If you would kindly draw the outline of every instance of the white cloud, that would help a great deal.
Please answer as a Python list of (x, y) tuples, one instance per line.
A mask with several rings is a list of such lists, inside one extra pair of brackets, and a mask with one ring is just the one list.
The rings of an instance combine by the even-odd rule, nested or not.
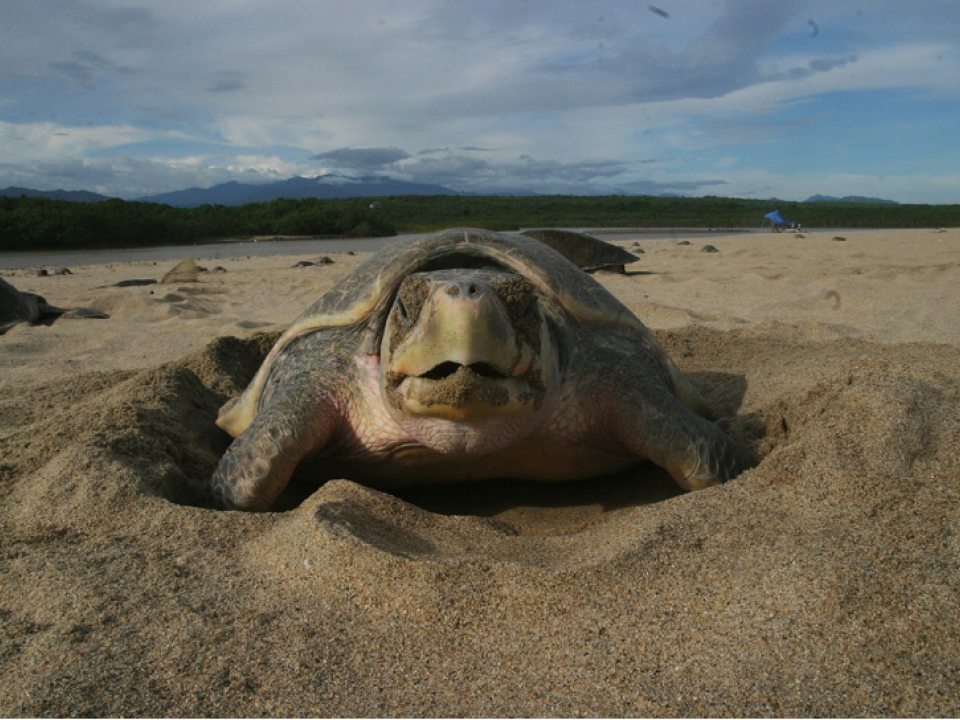
[(332, 141), (336, 135), (321, 120), (309, 117), (287, 118), (252, 112), (246, 115), (233, 114), (225, 115), (203, 126), (200, 132), (205, 133), (209, 131), (224, 144), (240, 148), (259, 148), (279, 146), (300, 148), (305, 157), (310, 148)]
[(407, 152), (395, 147), (388, 148), (341, 148), (312, 156), (308, 159), (315, 161), (326, 161), (334, 166), (361, 171), (381, 170), (386, 168), (410, 157)]
[(104, 149), (153, 140), (169, 134), (154, 132), (128, 125), (88, 127), (65, 126), (47, 122), (17, 124), (0, 121), (0, 144), (4, 163), (16, 163), (70, 156), (79, 156)]
[[(140, 0), (0, 2), (0, 143), (4, 177), (25, 176), (49, 183), (88, 176), (104, 187), (144, 187), (149, 180), (165, 191), (173, 183), (210, 184), (220, 178), (315, 173), (327, 169), (379, 171), (471, 189), (523, 185), (536, 189), (606, 186), (710, 188), (705, 183), (728, 181), (724, 189), (759, 187), (764, 180), (737, 182), (731, 174), (746, 162), (735, 148), (799, 137), (829, 109), (831, 95), (916, 87), (937, 98), (960, 98), (960, 2), (937, 0), (912, 5), (890, 0), (856, 3), (843, 0), (708, 0), (659, 2), (668, 18), (650, 11), (646, 2), (559, 0), (490, 0), (452, 3), (441, 0), (370, 0), (363, 5), (329, 1), (179, 0), (151, 3)], [(134, 181), (118, 157), (143, 162), (144, 181)], [(793, 187), (802, 192), (797, 176), (781, 178), (783, 188)], [(947, 187), (932, 177), (922, 181), (940, 194)], [(854, 172), (843, 182), (868, 182)], [(839, 194), (871, 194), (849, 188)], [(808, 111), (796, 104), (809, 98)]]
[(0, 187), (16, 186), (44, 190), (67, 189), (85, 189), (107, 195), (133, 199), (141, 196), (191, 187), (206, 187), (225, 182), (236, 181), (251, 184), (262, 184), (300, 174), (307, 168), (288, 163), (278, 158), (245, 156), (230, 164), (221, 166), (209, 164), (205, 158), (186, 157), (175, 160), (156, 158), (136, 158), (122, 153), (109, 158), (91, 159), (76, 159), (62, 158), (19, 164), (0, 164)]

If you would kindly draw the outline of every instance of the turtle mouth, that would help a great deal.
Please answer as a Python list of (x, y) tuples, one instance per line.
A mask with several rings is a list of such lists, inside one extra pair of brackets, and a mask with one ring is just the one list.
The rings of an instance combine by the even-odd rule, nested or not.
[(493, 365), (486, 362), (477, 362), (466, 365), (451, 361), (446, 361), (437, 365), (428, 371), (420, 375), (419, 378), (429, 380), (442, 381), (455, 375), (463, 368), (483, 378), (494, 379), (506, 379), (510, 377), (509, 375)]
[(418, 375), (391, 374), (388, 378), (389, 394), (406, 413), (427, 417), (440, 417), (461, 421), (472, 421), (524, 412), (542, 396), (543, 383), (538, 369), (532, 368), (520, 375), (511, 374), (486, 361), (463, 364), (452, 361), (445, 361)]

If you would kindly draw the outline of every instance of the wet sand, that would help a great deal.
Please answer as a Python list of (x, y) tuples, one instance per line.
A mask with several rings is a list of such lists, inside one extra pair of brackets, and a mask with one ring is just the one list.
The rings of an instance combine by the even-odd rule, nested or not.
[(758, 465), (722, 487), (682, 495), (663, 472), (649, 465), (600, 482), (555, 486), (500, 482), (390, 496), (346, 480), (290, 489), (282, 511), (260, 515), (218, 512), (194, 506), (197, 492), (227, 442), (211, 423), (220, 404), (242, 390), (278, 332), (367, 255), (329, 254), (335, 264), (291, 267), (318, 255), (200, 260), (227, 269), (185, 284), (110, 287), (119, 280), (162, 277), (174, 262), (71, 266), (71, 275), (38, 277), (30, 270), (0, 271), (18, 289), (42, 294), (53, 305), (102, 309), (108, 320), (61, 320), (49, 326), (17, 326), (0, 339), (0, 715), (779, 715), (960, 715), (960, 241), (960, 229), (852, 232), (842, 242), (832, 233), (741, 235), (678, 243), (636, 238), (645, 251), (625, 276), (595, 276), (657, 333), (675, 360), (758, 456)]

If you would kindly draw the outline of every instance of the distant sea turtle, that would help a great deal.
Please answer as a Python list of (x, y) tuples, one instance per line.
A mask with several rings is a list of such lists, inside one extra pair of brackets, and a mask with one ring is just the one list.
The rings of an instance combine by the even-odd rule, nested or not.
[(619, 247), (582, 233), (555, 229), (535, 229), (522, 232), (524, 236), (532, 237), (548, 245), (588, 272), (604, 271), (625, 274), (625, 265), (638, 261), (638, 257)]
[(59, 317), (66, 316), (77, 318), (107, 318), (108, 315), (100, 311), (84, 308), (67, 309), (49, 305), (44, 297), (31, 293), (18, 291), (13, 285), (0, 278), (0, 334), (3, 334), (15, 325), (21, 323), (35, 323), (54, 320)]
[(219, 506), (256, 510), (268, 509), (294, 473), (320, 479), (345, 476), (384, 490), (411, 484), (505, 478), (557, 481), (602, 476), (651, 460), (665, 468), (684, 489), (699, 489), (736, 476), (746, 465), (737, 444), (712, 420), (714, 414), (650, 332), (632, 313), (590, 276), (548, 246), (531, 238), (470, 229), (454, 229), (391, 245), (366, 261), (302, 314), (280, 338), (243, 394), (222, 407), (217, 424), (235, 438), (211, 479), (210, 490)]

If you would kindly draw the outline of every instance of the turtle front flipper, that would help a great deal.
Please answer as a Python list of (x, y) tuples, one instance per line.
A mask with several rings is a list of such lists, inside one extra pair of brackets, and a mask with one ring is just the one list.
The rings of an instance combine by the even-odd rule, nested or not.
[(694, 413), (667, 391), (647, 387), (639, 398), (623, 398), (623, 404), (628, 405), (621, 414), (617, 434), (621, 442), (633, 451), (667, 470), (680, 487), (686, 490), (698, 490), (732, 479), (749, 467), (749, 457), (720, 425)]
[(323, 445), (331, 433), (333, 412), (331, 408), (318, 407), (318, 402), (300, 393), (290, 392), (273, 397), (267, 405), (260, 410), (247, 429), (234, 440), (221, 460), (210, 482), (209, 488), (214, 504), (222, 508), (261, 511), (268, 510), (277, 497), (284, 489), (300, 461)]

